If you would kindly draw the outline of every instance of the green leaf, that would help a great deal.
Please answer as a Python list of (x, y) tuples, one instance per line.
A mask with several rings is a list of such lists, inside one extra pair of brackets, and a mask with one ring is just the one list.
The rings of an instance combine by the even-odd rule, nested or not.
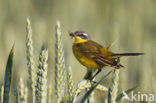
[(84, 103), (93, 91), (98, 85), (99, 84), (113, 71), (108, 72), (105, 76), (103, 76), (101, 80), (100, 80), (91, 87), (89, 91), (85, 94), (81, 100), (81, 102), (79, 103)]
[[(124, 95), (125, 94), (121, 93), (117, 96), (116, 101), (119, 102), (121, 100)], [(128, 94), (132, 91), (136, 89), (138, 86), (139, 85), (136, 86), (125, 91), (126, 94)]]
[(111, 103), (111, 92), (112, 92), (111, 88), (109, 88), (108, 93), (108, 103)]
[(4, 92), (3, 103), (9, 103), (9, 95), (10, 91), (11, 79), (11, 75), (13, 62), (14, 48), (14, 44), (11, 50), (8, 58), (5, 72), (4, 85)]

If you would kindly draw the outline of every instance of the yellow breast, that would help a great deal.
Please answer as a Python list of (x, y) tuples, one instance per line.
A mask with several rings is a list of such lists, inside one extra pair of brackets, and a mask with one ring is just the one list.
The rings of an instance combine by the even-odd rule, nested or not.
[(83, 39), (82, 39), (79, 37), (75, 37), (75, 41), (74, 44), (87, 42), (87, 40)]
[(80, 50), (79, 52), (76, 46), (73, 46), (73, 53), (77, 60), (83, 65), (88, 68), (97, 69), (99, 68), (98, 64), (94, 61), (91, 59), (85, 57), (81, 52)]

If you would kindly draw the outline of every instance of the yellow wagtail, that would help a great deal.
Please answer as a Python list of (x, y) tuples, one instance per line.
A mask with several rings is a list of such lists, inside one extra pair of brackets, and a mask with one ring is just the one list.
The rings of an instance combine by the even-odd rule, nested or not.
[(88, 33), (87, 33), (83, 31), (77, 31), (73, 33), (71, 31), (69, 34), (70, 36), (75, 38), (75, 40), (73, 44), (73, 53), (77, 60), (83, 65), (88, 68), (95, 69), (99, 70), (95, 74), (91, 79), (91, 81), (99, 72), (100, 74), (101, 69), (106, 66), (114, 67), (115, 69), (119, 69), (121, 67), (125, 67), (119, 63), (119, 58), (123, 56), (134, 56), (143, 55), (143, 53), (114, 53), (110, 51), (106, 48), (105, 48), (101, 45), (94, 41), (92, 41)]

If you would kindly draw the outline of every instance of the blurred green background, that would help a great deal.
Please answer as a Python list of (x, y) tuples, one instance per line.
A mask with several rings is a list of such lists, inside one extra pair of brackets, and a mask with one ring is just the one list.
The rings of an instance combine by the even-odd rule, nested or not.
[[(49, 78), (48, 83), (54, 84), (54, 66), (55, 48), (54, 50), (55, 42), (55, 25), (57, 20), (61, 21), (61, 26), (63, 38), (63, 41), (66, 59), (66, 65), (72, 67), (72, 71), (75, 85), (80, 81), (85, 74), (86, 69), (76, 60), (72, 53), (72, 45), (73, 41), (68, 35), (68, 30), (73, 31), (79, 30), (83, 30), (90, 34), (93, 40), (98, 42), (106, 47), (115, 40), (118, 40), (111, 50), (114, 52), (143, 52), (146, 54), (144, 56), (132, 57), (127, 60), (123, 64), (126, 68), (121, 69), (120, 74), (120, 81), (119, 85), (121, 90), (125, 90), (134, 86), (140, 84), (142, 90), (143, 88), (143, 93), (147, 92), (152, 93), (156, 92), (156, 68), (155, 70), (156, 64), (155, 46), (156, 42), (156, 0), (0, 0), (0, 66), (0, 83), (3, 83), (5, 68), (8, 55), (11, 48), (14, 42), (16, 41), (15, 52), (14, 64), (13, 71), (13, 86), (12, 88), (16, 87), (20, 77), (24, 78), (26, 84), (28, 81), (28, 77), (26, 57), (26, 18), (30, 17), (32, 25), (34, 46), (34, 50), (35, 54), (36, 64), (38, 64), (38, 58), (40, 50), (42, 44), (45, 44), (49, 50), (49, 70), (48, 74)], [(100, 91), (98, 99), (99, 103), (104, 100), (99, 96), (103, 95)], [(99, 78), (103, 75), (106, 70), (109, 70), (108, 66), (98, 77)], [(102, 83), (105, 85), (105, 82)]]

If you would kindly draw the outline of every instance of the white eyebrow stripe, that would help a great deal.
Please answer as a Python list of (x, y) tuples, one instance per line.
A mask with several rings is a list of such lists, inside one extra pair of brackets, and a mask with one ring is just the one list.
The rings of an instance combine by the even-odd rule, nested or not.
[(83, 33), (83, 35), (88, 36), (88, 34), (87, 33)]

